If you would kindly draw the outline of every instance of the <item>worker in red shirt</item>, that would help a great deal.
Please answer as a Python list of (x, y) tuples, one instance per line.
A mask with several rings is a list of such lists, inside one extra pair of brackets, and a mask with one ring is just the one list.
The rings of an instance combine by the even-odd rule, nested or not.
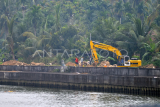
[(77, 67), (78, 63), (78, 58), (76, 56), (75, 60), (75, 64)]

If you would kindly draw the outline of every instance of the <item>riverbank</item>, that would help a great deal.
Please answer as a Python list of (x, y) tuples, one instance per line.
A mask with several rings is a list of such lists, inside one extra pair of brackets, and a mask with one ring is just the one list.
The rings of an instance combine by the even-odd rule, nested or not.
[[(107, 67), (105, 72), (100, 71), (99, 74), (89, 73), (75, 73), (77, 72), (71, 73), (63, 73), (43, 72), (23, 72), (1, 71), (0, 74), (0, 85), (10, 85), (25, 86), (40, 87), (55, 88), (70, 89), (75, 90), (94, 91), (102, 92), (121, 93), (137, 95), (139, 95), (160, 96), (160, 78), (157, 74), (157, 76), (139, 76), (141, 75), (135, 76), (127, 75), (124, 73), (126, 68), (120, 69), (118, 70), (123, 74), (119, 75), (119, 73), (114, 72), (111, 73), (112, 70), (108, 68)], [(84, 68), (75, 68), (83, 71), (82, 69), (87, 70)], [(139, 73), (138, 71), (138, 74), (146, 74), (144, 73)]]

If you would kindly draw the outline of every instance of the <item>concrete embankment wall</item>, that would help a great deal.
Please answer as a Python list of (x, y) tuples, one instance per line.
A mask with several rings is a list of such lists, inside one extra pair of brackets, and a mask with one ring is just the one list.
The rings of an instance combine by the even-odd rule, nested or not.
[(24, 66), (10, 65), (0, 65), (0, 71), (21, 71), (36, 72), (51, 72), (57, 69), (59, 69), (60, 71), (61, 67), (62, 66)]
[(122, 76), (155, 76), (160, 77), (160, 69), (142, 68), (120, 68), (114, 67), (116, 68), (110, 67), (111, 68), (107, 67), (109, 68), (101, 67), (84, 67), (86, 68), (82, 67), (71, 67), (70, 66), (69, 71), (72, 71), (82, 73), (98, 74), (107, 75)]
[(92, 91), (111, 92), (123, 93), (130, 94), (141, 95), (145, 95), (160, 96), (160, 79), (159, 77), (149, 76), (133, 76), (121, 75), (118, 73), (115, 74), (117, 75), (111, 74), (109, 68), (105, 68), (105, 72), (107, 73), (101, 74), (86, 74), (66, 73), (59, 73), (39, 72), (7, 72), (0, 72), (0, 84), (3, 85), (12, 85), (31, 86), (40, 87), (59, 88), (74, 89)]
[[(112, 92), (123, 93), (141, 95), (147, 95), (160, 96), (160, 69), (128, 68), (115, 68), (93, 67), (68, 67), (67, 71), (66, 69), (65, 72), (67, 73), (54, 73), (58, 71), (60, 71), (61, 67), (59, 66), (18, 66), (0, 65), (0, 85), (14, 85), (29, 86), (57, 88), (77, 89), (80, 90), (96, 91), (107, 92)], [(77, 72), (79, 73), (81, 74), (77, 74)], [(16, 72), (19, 71), (21, 72)]]
[[(64, 72), (75, 72), (84, 73), (97, 74), (106, 75), (123, 76), (155, 76), (159, 77), (160, 75), (160, 69), (141, 68), (112, 68), (96, 67), (68, 67), (68, 69)], [(52, 72), (59, 71), (61, 70), (61, 66), (18, 66), (14, 65), (16, 66), (4, 65), (0, 65), (0, 71), (19, 71), (36, 72)]]

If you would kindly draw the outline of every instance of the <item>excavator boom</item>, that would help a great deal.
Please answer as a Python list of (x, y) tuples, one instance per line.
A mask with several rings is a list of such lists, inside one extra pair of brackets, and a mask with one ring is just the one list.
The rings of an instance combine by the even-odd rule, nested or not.
[(92, 41), (90, 41), (90, 45), (93, 58), (96, 63), (98, 63), (98, 57), (96, 52), (96, 48), (100, 48), (101, 49), (110, 51), (116, 54), (117, 56), (117, 60), (119, 56), (121, 59), (122, 55), (121, 52), (116, 48), (109, 45), (103, 44), (104, 43), (99, 43)]
[[(91, 40), (90, 43), (91, 52), (94, 60), (97, 65), (99, 63), (97, 54), (96, 49), (96, 48), (100, 48), (101, 49), (110, 51), (116, 54), (117, 56), (117, 58), (120, 62), (120, 59), (124, 59), (124, 55), (123, 57), (121, 53), (117, 48), (116, 48), (109, 45), (108, 45), (101, 43), (95, 42)], [(141, 66), (141, 60), (130, 60), (129, 58), (129, 62), (126, 62), (130, 64), (126, 65), (128, 64), (124, 64), (124, 66), (118, 66), (121, 67), (125, 67), (125, 65), (129, 67), (137, 67)], [(125, 57), (129, 57), (130, 56), (125, 56)], [(129, 65), (131, 66), (128, 66)]]

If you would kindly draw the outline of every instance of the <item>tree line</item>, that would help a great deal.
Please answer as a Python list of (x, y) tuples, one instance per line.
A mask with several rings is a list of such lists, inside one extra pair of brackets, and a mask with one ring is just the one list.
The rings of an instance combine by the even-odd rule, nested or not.
[[(70, 50), (72, 49), (76, 49), (80, 50), (81, 55), (85, 50), (90, 51), (89, 41), (90, 33), (92, 36), (92, 40), (111, 45), (119, 49), (126, 49), (130, 57), (136, 57), (142, 60), (143, 65), (152, 63), (158, 67), (160, 61), (159, 57), (160, 43), (160, 35), (159, 37), (160, 29), (160, 10), (160, 0), (0, 0), (0, 14), (1, 15), (0, 22), (0, 44), (1, 50), (0, 59), (6, 58), (7, 60), (18, 58), (19, 61), (29, 62), (33, 61), (37, 62), (41, 61), (47, 63), (53, 62), (59, 65), (61, 57), (54, 57), (50, 58), (48, 57), (40, 58), (38, 54), (36, 55), (37, 52), (43, 55), (43, 50), (45, 50), (49, 53), (51, 49), (66, 49)], [(74, 61), (74, 56), (69, 58), (63, 58), (67, 61)], [(53, 56), (56, 56), (53, 52)]]

